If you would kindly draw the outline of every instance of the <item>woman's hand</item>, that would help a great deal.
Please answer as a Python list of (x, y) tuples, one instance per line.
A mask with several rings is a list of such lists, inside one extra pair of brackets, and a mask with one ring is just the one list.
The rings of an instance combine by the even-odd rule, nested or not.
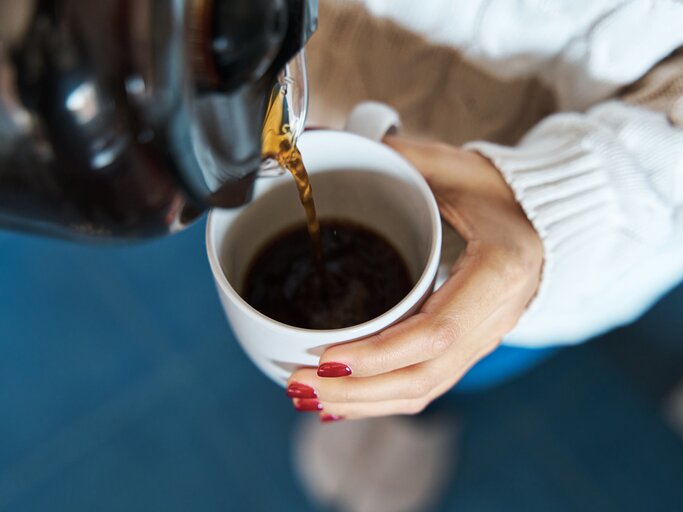
[(294, 373), (289, 382), (288, 393), (299, 411), (320, 411), (323, 422), (340, 418), (355, 419), (387, 415), (419, 413), (432, 401), (452, 388), (473, 365), (496, 348), (504, 336), (514, 327), (538, 288), (543, 260), (543, 250), (541, 241), (497, 169), (486, 159), (480, 155), (442, 144), (415, 142), (393, 137), (384, 140), (422, 172), (436, 196), (443, 219), (452, 225), (468, 244), (452, 270), (452, 274), (444, 286), (431, 296), (418, 314), (372, 337), (331, 347), (322, 355), (319, 369), (302, 369)]

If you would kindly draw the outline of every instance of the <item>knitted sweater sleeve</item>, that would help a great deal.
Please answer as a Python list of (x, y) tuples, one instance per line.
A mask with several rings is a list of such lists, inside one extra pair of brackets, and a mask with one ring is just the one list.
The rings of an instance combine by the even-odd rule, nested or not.
[[(593, 2), (591, 9), (598, 9), (601, 15), (584, 18), (560, 49), (532, 71), (553, 87), (562, 112), (548, 117), (535, 128), (514, 148), (479, 142), (467, 146), (487, 156), (499, 168), (543, 240), (545, 252), (545, 267), (538, 295), (506, 343), (527, 346), (574, 343), (636, 319), (683, 277), (683, 128), (680, 112), (683, 106), (683, 58), (672, 61), (667, 72), (671, 77), (658, 85), (674, 84), (666, 93), (663, 87), (649, 87), (641, 97), (668, 96), (668, 108), (658, 111), (609, 98), (650, 71), (660, 61), (683, 43), (683, 2), (676, 0), (630, 0), (610, 2)], [(483, 51), (489, 60), (495, 60), (495, 52)], [(501, 4), (493, 0), (488, 9)], [(527, 14), (516, 11), (521, 20)]]
[(613, 100), (596, 106), (583, 113), (559, 113), (544, 120), (515, 147), (505, 147), (485, 142), (470, 143), (467, 147), (485, 155), (499, 168), (543, 240), (545, 251), (545, 266), (539, 292), (517, 327), (506, 340), (509, 345), (534, 346), (578, 342), (636, 318), (683, 277), (683, 130), (671, 123), (666, 114)]

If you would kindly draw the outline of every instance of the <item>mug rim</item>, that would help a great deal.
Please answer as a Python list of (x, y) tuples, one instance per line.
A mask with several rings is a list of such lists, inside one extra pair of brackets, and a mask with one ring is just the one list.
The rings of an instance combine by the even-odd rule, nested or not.
[[(223, 239), (227, 230), (219, 236), (213, 237), (215, 218), (222, 210), (213, 210), (209, 213), (206, 228), (205, 242), (208, 257), (214, 280), (221, 290), (241, 312), (256, 321), (264, 322), (273, 328), (289, 334), (295, 333), (299, 336), (307, 337), (334, 336), (342, 341), (364, 337), (380, 331), (392, 325), (403, 318), (411, 309), (434, 285), (439, 265), (442, 240), (441, 219), (439, 209), (432, 191), (422, 174), (402, 156), (390, 147), (381, 143), (352, 133), (337, 130), (323, 129), (304, 133), (305, 138), (334, 136), (352, 139), (357, 144), (362, 144), (391, 155), (394, 160), (398, 158), (414, 179), (414, 184), (426, 201), (432, 223), (432, 240), (427, 262), (420, 276), (408, 294), (393, 307), (384, 313), (363, 323), (339, 329), (311, 329), (292, 326), (273, 319), (260, 312), (243, 299), (227, 278), (218, 254), (219, 241)], [(377, 172), (369, 169), (368, 172)]]

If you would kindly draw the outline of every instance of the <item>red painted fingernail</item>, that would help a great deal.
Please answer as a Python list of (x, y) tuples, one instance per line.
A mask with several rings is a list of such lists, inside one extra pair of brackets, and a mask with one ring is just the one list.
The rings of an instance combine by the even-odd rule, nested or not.
[(312, 399), (317, 398), (317, 394), (315, 390), (311, 387), (297, 382), (292, 382), (288, 387), (286, 391), (287, 396), (291, 398)]
[(320, 421), (323, 423), (329, 423), (344, 420), (344, 417), (340, 416), (331, 415), (327, 414), (324, 414), (320, 416)]
[(329, 363), (324, 363), (320, 365), (317, 371), (317, 375), (321, 377), (328, 378), (333, 378), (346, 377), (352, 375), (352, 370), (348, 365), (340, 363), (331, 362)]
[(322, 411), (323, 408), (321, 403), (316, 399), (294, 399), (293, 401), (295, 409), (300, 412), (317, 412)]

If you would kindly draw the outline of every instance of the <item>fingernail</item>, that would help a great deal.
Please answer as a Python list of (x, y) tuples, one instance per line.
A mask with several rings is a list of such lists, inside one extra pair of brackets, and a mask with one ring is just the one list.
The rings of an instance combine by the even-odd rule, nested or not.
[(324, 414), (320, 416), (320, 421), (323, 423), (328, 423), (340, 421), (344, 419), (344, 417), (340, 416), (331, 415), (327, 414)]
[(321, 403), (316, 399), (294, 399), (293, 402), (295, 409), (300, 412), (317, 412), (322, 411), (323, 408)]
[(352, 370), (348, 365), (340, 363), (331, 362), (329, 363), (324, 363), (320, 365), (317, 371), (317, 375), (321, 377), (328, 378), (336, 378), (349, 376), (352, 374)]
[(311, 387), (297, 382), (292, 382), (288, 387), (286, 391), (287, 396), (291, 398), (312, 399), (317, 398), (317, 394), (315, 390)]

